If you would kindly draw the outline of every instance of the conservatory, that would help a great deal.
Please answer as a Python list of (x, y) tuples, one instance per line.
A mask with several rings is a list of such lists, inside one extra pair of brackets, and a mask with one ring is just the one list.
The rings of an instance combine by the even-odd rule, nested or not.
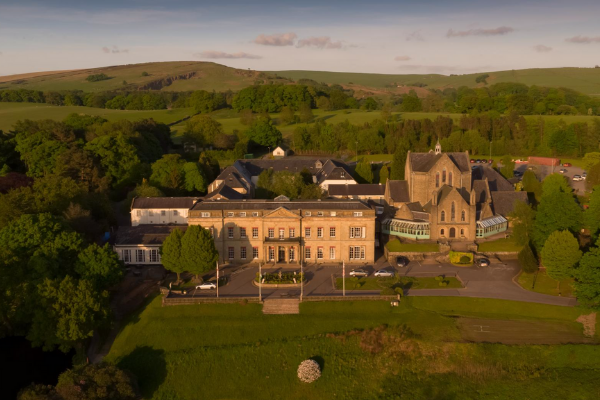
[(508, 228), (508, 220), (499, 214), (498, 216), (493, 217), (478, 221), (477, 222), (476, 238), (485, 238), (506, 231)]
[(382, 229), (383, 233), (396, 236), (413, 239), (430, 239), (430, 226), (429, 222), (423, 221), (412, 221), (397, 219), (385, 219), (382, 224)]

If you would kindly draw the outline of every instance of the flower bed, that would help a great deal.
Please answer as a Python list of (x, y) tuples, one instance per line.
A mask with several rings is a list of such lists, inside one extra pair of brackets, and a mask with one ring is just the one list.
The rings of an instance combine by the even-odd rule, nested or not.
[(304, 278), (304, 274), (293, 272), (281, 272), (277, 273), (263, 273), (262, 280), (258, 272), (255, 278), (255, 282), (263, 284), (271, 284), (275, 285), (286, 284), (299, 284)]

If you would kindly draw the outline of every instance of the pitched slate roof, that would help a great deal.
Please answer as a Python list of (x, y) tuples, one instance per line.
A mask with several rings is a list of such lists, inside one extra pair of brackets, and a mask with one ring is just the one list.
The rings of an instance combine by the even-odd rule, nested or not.
[(230, 186), (225, 184), (225, 180), (213, 191), (205, 196), (203, 200), (207, 200), (218, 199), (223, 198), (229, 200), (243, 199), (245, 195), (235, 190)]
[(330, 196), (383, 196), (385, 192), (385, 186), (377, 184), (332, 184), (328, 186), (328, 191)]
[(388, 180), (387, 184), (389, 187), (390, 198), (395, 202), (409, 202), (410, 200), (408, 185), (408, 182), (403, 180)]
[(243, 174), (238, 171), (238, 169), (233, 166), (229, 166), (222, 171), (220, 175), (215, 180), (221, 180), (228, 186), (235, 188), (247, 188), (247, 184), (251, 183), (250, 182), (250, 178), (246, 178)]
[(494, 213), (506, 217), (513, 211), (514, 207), (516, 201), (522, 201), (528, 204), (528, 199), (527, 192), (522, 191), (518, 192), (512, 191), (492, 191), (491, 194)]
[(473, 182), (473, 189), (475, 192), (475, 199), (476, 203), (482, 203), (486, 201), (488, 197), (488, 185), (487, 181), (483, 180), (477, 180)]
[(466, 154), (461, 152), (451, 152), (436, 154), (432, 152), (426, 153), (413, 153), (411, 152), (409, 156), (412, 170), (416, 172), (429, 172), (431, 169), (443, 155), (447, 155), (454, 164), (458, 167), (461, 172), (468, 172), (470, 169), (470, 162)]
[(470, 197), (469, 194), (464, 188), (460, 188), (454, 187), (447, 185), (445, 185), (439, 190), (438, 195), (438, 200), (437, 204), (441, 204), (442, 201), (454, 190), (458, 191), (458, 192), (469, 205), (470, 201)]
[(120, 227), (116, 233), (115, 244), (116, 246), (123, 245), (161, 245), (172, 230), (178, 228), (183, 232), (187, 229), (187, 225), (137, 225), (139, 226), (125, 227)]
[(131, 209), (190, 209), (200, 198), (194, 197), (136, 197), (132, 202)]
[(359, 200), (297, 200), (285, 201), (263, 200), (234, 200), (230, 201), (226, 200), (215, 200), (198, 203), (193, 207), (191, 211), (217, 210), (273, 210), (282, 207), (291, 210), (297, 210), (301, 209), (312, 210), (355, 210), (359, 211), (371, 209), (368, 205)]
[(479, 165), (472, 170), (472, 176), (473, 182), (487, 178), (488, 179), (489, 189), (491, 191), (514, 191), (513, 185), (507, 180), (498, 172), (494, 169), (488, 166), (483, 166)]

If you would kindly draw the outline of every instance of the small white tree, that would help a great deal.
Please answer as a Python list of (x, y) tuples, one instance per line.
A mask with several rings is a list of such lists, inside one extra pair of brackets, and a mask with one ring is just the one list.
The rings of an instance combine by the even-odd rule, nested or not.
[(307, 383), (311, 383), (317, 380), (321, 376), (321, 372), (319, 364), (315, 360), (309, 359), (303, 361), (299, 366), (297, 371), (298, 377), (301, 381)]

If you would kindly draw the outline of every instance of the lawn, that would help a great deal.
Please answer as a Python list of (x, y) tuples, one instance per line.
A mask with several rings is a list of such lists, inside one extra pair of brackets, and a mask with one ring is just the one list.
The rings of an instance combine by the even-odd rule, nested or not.
[(439, 248), (438, 244), (434, 243), (409, 243), (401, 242), (395, 239), (389, 241), (386, 245), (388, 251), (393, 252), (438, 252)]
[[(433, 277), (411, 277), (401, 276), (403, 277), (383, 278), (372, 277), (354, 278), (346, 278), (346, 290), (381, 290), (389, 287), (393, 288), (400, 287), (404, 289), (436, 289), (459, 288), (463, 287), (460, 281), (453, 277), (444, 277), (441, 282), (447, 283), (444, 287), (440, 285), (440, 281)], [(343, 286), (342, 278), (336, 278), (336, 289), (341, 290)]]
[(559, 282), (549, 277), (543, 269), (533, 274), (523, 272), (519, 275), (518, 280), (519, 285), (525, 289), (536, 292), (546, 294), (557, 296), (559, 295), (566, 297), (573, 297), (573, 286), (572, 288), (573, 279), (566, 279)]
[(515, 242), (514, 238), (503, 238), (492, 241), (479, 243), (478, 248), (478, 252), (518, 252), (522, 249), (522, 245)]
[[(435, 297), (409, 298), (402, 301), (400, 307), (393, 308), (386, 302), (348, 302), (302, 303), (300, 315), (263, 315), (259, 304), (220, 304), (161, 307), (158, 296), (121, 331), (106, 358), (137, 375), (144, 398), (157, 399), (394, 399), (398, 398), (421, 399), (514, 399), (517, 392), (520, 398), (536, 399), (555, 398), (584, 399), (598, 397), (597, 370), (600, 366), (600, 346), (572, 345), (537, 346), (472, 343), (463, 341), (456, 316), (478, 314), (492, 319), (497, 311), (503, 319), (530, 319), (547, 323), (546, 327), (567, 326), (571, 335), (580, 335), (580, 324), (573, 322), (580, 312), (576, 309), (487, 299), (483, 302), (473, 299)], [(306, 358), (316, 359), (322, 365), (322, 377), (313, 384), (303, 384), (295, 377), (298, 364)]]

